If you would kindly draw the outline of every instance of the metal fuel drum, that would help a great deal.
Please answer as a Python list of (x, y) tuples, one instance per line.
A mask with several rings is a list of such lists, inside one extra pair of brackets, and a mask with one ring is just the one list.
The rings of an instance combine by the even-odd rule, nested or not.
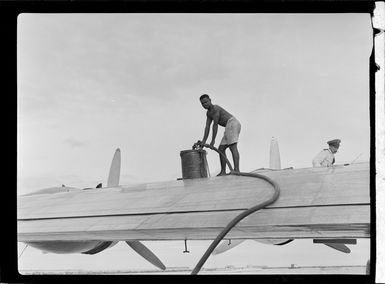
[(206, 178), (208, 177), (208, 172), (206, 156), (206, 151), (201, 149), (196, 149), (192, 150), (185, 150), (180, 152), (182, 168), (182, 175), (183, 179)]

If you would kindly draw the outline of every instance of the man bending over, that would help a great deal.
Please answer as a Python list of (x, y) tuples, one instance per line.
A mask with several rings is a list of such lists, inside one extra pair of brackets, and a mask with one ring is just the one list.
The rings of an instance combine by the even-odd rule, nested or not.
[(226, 156), (225, 149), (230, 148), (233, 157), (234, 167), (234, 172), (239, 172), (239, 159), (240, 159), (238, 150), (237, 145), (240, 132), (241, 128), (241, 124), (237, 119), (224, 109), (218, 105), (213, 105), (210, 98), (207, 94), (203, 94), (200, 98), (201, 105), (207, 110), (206, 116), (207, 116), (205, 129), (204, 132), (204, 136), (201, 143), (205, 144), (209, 134), (210, 130), (211, 123), (213, 122), (212, 131), (212, 139), (210, 145), (212, 147), (214, 146), (218, 128), (218, 125), (225, 127), (224, 135), (221, 141), (218, 149), (225, 157), (220, 154), (221, 171), (217, 176), (226, 175)]

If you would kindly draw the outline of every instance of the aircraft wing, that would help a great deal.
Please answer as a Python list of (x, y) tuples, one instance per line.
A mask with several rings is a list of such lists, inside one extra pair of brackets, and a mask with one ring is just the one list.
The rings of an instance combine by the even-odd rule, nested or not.
[[(272, 185), (258, 178), (229, 175), (228, 176), (183, 180), (124, 186), (22, 196), (18, 196), (18, 242), (48, 241), (103, 240), (107, 241), (152, 240), (214, 239), (227, 224), (237, 215), (249, 208), (270, 198), (273, 193)], [(281, 190), (278, 200), (269, 206), (245, 218), (230, 231), (226, 237), (231, 239), (346, 238), (370, 238), (370, 228), (369, 163), (358, 163), (352, 165), (327, 168), (311, 168), (270, 171), (262, 173), (278, 183)]]

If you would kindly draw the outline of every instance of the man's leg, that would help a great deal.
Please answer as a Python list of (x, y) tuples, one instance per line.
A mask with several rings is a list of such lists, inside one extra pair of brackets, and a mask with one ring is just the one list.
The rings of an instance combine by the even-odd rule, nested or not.
[(226, 155), (225, 150), (226, 150), (228, 146), (226, 145), (220, 145), (218, 149), (219, 152), (223, 154), (223, 157), (220, 153), (219, 155), (220, 157), (221, 171), (218, 175), (218, 176), (225, 175), (226, 173)]
[(229, 146), (232, 153), (234, 165), (234, 171), (236, 172), (240, 172), (239, 165), (239, 159), (240, 161), (239, 153), (237, 147), (237, 143), (236, 143), (229, 145)]

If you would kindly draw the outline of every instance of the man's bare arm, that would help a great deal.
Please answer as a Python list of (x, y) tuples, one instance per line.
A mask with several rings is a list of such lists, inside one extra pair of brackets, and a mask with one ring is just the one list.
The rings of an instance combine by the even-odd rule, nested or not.
[(202, 144), (205, 144), (209, 134), (210, 128), (210, 126), (212, 122), (212, 118), (208, 116), (207, 116), (205, 129), (204, 134), (204, 136), (202, 140)]
[(213, 146), (214, 146), (217, 133), (218, 129), (218, 123), (220, 115), (219, 111), (218, 111), (214, 113), (213, 120), (214, 124), (213, 122), (212, 133), (212, 139), (210, 145)]

